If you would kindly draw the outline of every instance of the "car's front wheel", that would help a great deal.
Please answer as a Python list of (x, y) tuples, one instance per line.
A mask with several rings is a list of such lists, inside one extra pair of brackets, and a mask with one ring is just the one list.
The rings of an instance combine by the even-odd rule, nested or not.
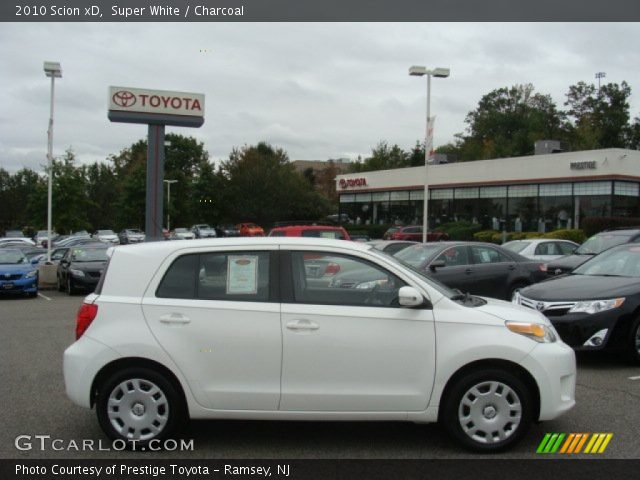
[(130, 444), (135, 441), (137, 447), (146, 445), (153, 440), (160, 440), (166, 438), (178, 427), (185, 417), (183, 402), (176, 388), (162, 375), (154, 370), (143, 368), (129, 368), (113, 375), (100, 385), (96, 401), (96, 410), (99, 422), (104, 432), (112, 439), (124, 440)]
[(640, 363), (640, 315), (632, 324), (630, 331), (629, 338), (627, 344), (627, 355), (629, 359), (634, 363)]
[(506, 371), (498, 369), (486, 369), (469, 373), (454, 382), (441, 404), (443, 410), (440, 419), (444, 428), (457, 442), (472, 450), (489, 453), (503, 450), (510, 447), (520, 440), (530, 426), (532, 419), (532, 395), (527, 386), (517, 377)]

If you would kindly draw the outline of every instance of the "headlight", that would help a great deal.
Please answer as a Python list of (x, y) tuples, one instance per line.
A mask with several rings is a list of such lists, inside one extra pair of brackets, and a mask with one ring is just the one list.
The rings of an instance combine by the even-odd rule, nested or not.
[(32, 270), (25, 274), (25, 278), (33, 278), (37, 275), (38, 271), (36, 270)]
[(80, 277), (84, 277), (85, 275), (83, 271), (74, 269), (70, 269), (69, 272), (74, 276)]
[(619, 298), (603, 300), (588, 301), (584, 301), (578, 302), (570, 309), (568, 313), (585, 313), (592, 314), (601, 312), (609, 310), (616, 308), (620, 306), (624, 303), (625, 299), (623, 296), (623, 298)]
[(377, 287), (385, 285), (387, 283), (387, 279), (381, 279), (379, 280), (375, 280), (361, 283), (356, 286), (356, 289), (369, 290), (373, 289)]
[(552, 326), (542, 324), (534, 323), (518, 322), (508, 321), (504, 323), (510, 331), (526, 336), (540, 343), (551, 343), (557, 341), (557, 336)]

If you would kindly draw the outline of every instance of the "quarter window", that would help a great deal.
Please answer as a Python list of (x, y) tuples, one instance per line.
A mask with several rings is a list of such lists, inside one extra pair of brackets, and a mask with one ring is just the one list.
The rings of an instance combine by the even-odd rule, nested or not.
[(294, 301), (298, 303), (332, 305), (383, 307), (398, 307), (398, 290), (406, 284), (393, 274), (371, 263), (359, 258), (341, 255), (315, 252), (292, 252), (292, 269)]

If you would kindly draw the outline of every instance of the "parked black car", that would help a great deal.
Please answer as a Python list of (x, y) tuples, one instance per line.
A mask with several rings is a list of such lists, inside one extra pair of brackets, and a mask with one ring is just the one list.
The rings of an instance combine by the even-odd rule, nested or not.
[(74, 294), (80, 289), (87, 291), (93, 291), (98, 283), (100, 277), (104, 270), (107, 259), (107, 254), (108, 246), (101, 242), (98, 244), (94, 244), (71, 247), (60, 261), (57, 270), (57, 283), (59, 291), (66, 291), (70, 295)]
[[(530, 260), (493, 244), (476, 242), (449, 242), (417, 243), (400, 250), (392, 256), (420, 273), (440, 282), (449, 287), (458, 289), (465, 293), (510, 300), (519, 289), (547, 278), (543, 263)], [(365, 281), (358, 270), (336, 274), (330, 286), (340, 288), (358, 288), (359, 283)]]
[(620, 229), (604, 231), (592, 236), (588, 239), (570, 255), (564, 256), (547, 263), (547, 273), (552, 276), (567, 273), (582, 264), (596, 255), (614, 246), (634, 242), (640, 241), (640, 229)]
[(215, 227), (216, 234), (220, 237), (236, 237), (240, 236), (239, 230), (233, 225), (219, 225)]
[(557, 277), (521, 290), (514, 298), (515, 303), (540, 311), (551, 321), (563, 341), (577, 350), (600, 350), (605, 349), (623, 351), (632, 359), (640, 364), (640, 243), (634, 243), (614, 247), (592, 258), (568, 274)]

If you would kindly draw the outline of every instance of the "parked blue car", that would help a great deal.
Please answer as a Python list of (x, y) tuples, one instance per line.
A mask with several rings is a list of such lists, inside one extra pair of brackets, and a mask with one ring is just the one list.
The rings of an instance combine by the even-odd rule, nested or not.
[(26, 294), (32, 297), (36, 297), (38, 292), (38, 271), (36, 267), (30, 263), (23, 253), (18, 249), (8, 249), (0, 249), (0, 294)]

